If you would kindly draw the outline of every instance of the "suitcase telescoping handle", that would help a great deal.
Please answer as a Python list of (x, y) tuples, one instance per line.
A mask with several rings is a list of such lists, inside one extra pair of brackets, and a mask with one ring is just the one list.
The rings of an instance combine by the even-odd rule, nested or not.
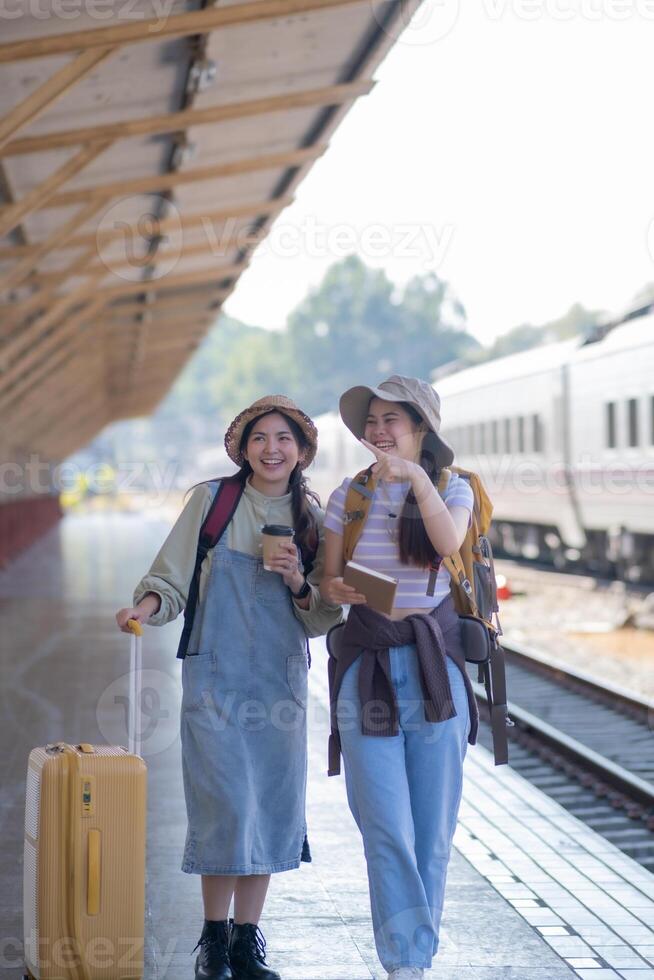
[(130, 675), (128, 713), (128, 750), (130, 754), (140, 754), (141, 730), (142, 642), (143, 629), (138, 620), (131, 619), (126, 623), (131, 632), (130, 643)]

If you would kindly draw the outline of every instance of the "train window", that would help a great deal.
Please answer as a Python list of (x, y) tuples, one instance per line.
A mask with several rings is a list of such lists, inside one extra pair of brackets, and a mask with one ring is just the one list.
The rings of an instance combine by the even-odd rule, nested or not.
[(467, 449), (470, 454), (475, 453), (475, 426), (470, 424), (467, 428)]
[(522, 454), (525, 450), (525, 434), (524, 417), (520, 415), (517, 420), (517, 451)]
[[(498, 453), (498, 420), (494, 420), (490, 423), (491, 427), (491, 444), (490, 451), (493, 453)], [(653, 406), (654, 404), (654, 397), (653, 399)], [(653, 417), (654, 420), (654, 414)]]
[(483, 422), (478, 425), (478, 449), (480, 453), (486, 453), (486, 426)]
[(632, 447), (638, 446), (639, 442), (638, 423), (638, 399), (628, 399), (628, 445)]
[(654, 446), (654, 394), (650, 398), (650, 443)]
[(534, 414), (532, 417), (532, 448), (534, 452), (543, 452), (543, 436), (541, 420), (539, 414)]
[(617, 444), (616, 427), (616, 402), (609, 402), (605, 404), (606, 414), (606, 444), (608, 448), (616, 448)]
[(511, 426), (511, 419), (504, 419), (504, 452), (512, 452)]

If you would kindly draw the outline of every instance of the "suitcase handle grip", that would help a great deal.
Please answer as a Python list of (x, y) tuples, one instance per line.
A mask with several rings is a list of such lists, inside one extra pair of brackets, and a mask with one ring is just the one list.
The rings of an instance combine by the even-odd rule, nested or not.
[(140, 623), (137, 619), (129, 619), (127, 622), (127, 626), (130, 631), (134, 634), (138, 636), (142, 636), (144, 632)]
[(141, 728), (141, 700), (142, 668), (142, 640), (143, 630), (138, 620), (131, 619), (126, 623), (131, 632), (130, 641), (130, 671), (128, 717), (128, 753), (133, 754), (140, 754)]

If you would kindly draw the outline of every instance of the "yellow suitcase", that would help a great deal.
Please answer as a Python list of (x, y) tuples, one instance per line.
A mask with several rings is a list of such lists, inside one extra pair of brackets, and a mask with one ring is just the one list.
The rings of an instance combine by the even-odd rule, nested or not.
[(40, 980), (139, 980), (143, 977), (145, 889), (145, 850), (147, 779), (146, 765), (137, 753), (140, 718), (141, 637), (133, 635), (131, 652), (129, 734), (129, 747), (57, 743), (33, 749), (29, 755), (26, 790), (24, 857), (24, 931), (26, 976)]

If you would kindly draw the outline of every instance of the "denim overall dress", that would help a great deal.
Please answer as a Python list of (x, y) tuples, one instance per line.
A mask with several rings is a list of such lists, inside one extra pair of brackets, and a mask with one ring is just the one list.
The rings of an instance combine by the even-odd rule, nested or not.
[(244, 875), (274, 873), (299, 867), (306, 828), (307, 723), (308, 666), (305, 628), (294, 614), (290, 592), (279, 573), (264, 570), (261, 558), (228, 548), (226, 532), (213, 550), (211, 568), (202, 601), (198, 604), (187, 653), (182, 663), (181, 745), (183, 777), (188, 823), (182, 870), (188, 873), (215, 875)]

